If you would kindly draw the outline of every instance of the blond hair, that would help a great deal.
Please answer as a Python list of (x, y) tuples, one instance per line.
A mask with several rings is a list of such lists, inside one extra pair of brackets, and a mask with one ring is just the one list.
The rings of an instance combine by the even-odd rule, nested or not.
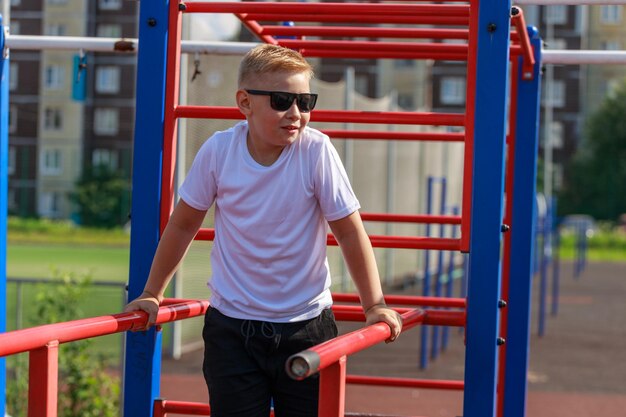
[(315, 75), (311, 66), (299, 52), (280, 46), (269, 44), (262, 44), (253, 48), (245, 55), (240, 64), (239, 69), (238, 83), (240, 87), (246, 81), (256, 76), (257, 77), (272, 72), (304, 73), (308, 76), (309, 80)]

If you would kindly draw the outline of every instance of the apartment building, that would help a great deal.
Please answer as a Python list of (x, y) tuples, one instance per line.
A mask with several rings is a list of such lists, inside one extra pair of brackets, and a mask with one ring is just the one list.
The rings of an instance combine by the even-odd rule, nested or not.
[[(69, 198), (85, 166), (92, 164), (106, 164), (123, 172), (129, 180), (134, 119), (135, 64), (137, 56), (108, 53), (84, 53), (80, 51), (28, 51), (12, 50), (10, 72), (9, 212), (22, 216), (40, 216), (52, 218), (71, 218), (77, 210)], [(11, 0), (10, 34), (21, 35), (137, 37), (138, 3), (119, 0)]]
[[(586, 49), (614, 51), (626, 49), (626, 11), (624, 5), (603, 5), (599, 6), (588, 6), (588, 32)], [(586, 74), (585, 99), (583, 109), (586, 117), (598, 109), (605, 97), (613, 92), (621, 83), (626, 82), (626, 68), (622, 65), (590, 65), (585, 68)]]

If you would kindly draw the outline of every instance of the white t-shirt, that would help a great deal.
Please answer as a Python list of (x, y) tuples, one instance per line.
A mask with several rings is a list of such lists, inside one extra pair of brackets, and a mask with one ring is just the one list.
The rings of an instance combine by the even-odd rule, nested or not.
[(216, 133), (202, 145), (180, 190), (180, 196), (190, 206), (199, 210), (208, 210), (215, 201), (215, 226), (216, 236), (211, 254), (212, 276), (207, 284), (211, 290), (211, 304), (225, 315), (236, 318), (280, 322), (302, 321), (314, 317), (332, 304), (330, 290), (331, 279), (326, 253), (327, 222), (346, 217), (360, 208), (338, 154), (327, 136), (316, 130), (307, 127), (298, 140), (284, 148), (278, 160), (270, 166), (261, 166), (250, 156), (246, 142), (248, 127), (247, 122), (241, 122), (228, 130)]

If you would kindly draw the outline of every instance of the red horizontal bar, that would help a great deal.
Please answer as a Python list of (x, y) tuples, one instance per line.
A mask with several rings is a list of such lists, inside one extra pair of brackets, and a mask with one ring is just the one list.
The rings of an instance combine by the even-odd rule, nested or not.
[[(84, 319), (46, 325), (0, 334), (0, 357), (33, 350), (44, 346), (51, 341), (56, 340), (60, 343), (64, 343), (131, 330), (133, 327), (143, 325), (147, 320), (147, 312), (132, 312)], [(192, 301), (174, 305), (162, 306), (159, 310), (156, 323), (160, 324), (201, 315), (205, 313), (209, 305), (208, 301)]]
[[(388, 124), (439, 125), (454, 126), (464, 126), (464, 114), (446, 113), (422, 112), (384, 112), (362, 111), (328, 110), (314, 110), (311, 114), (311, 121), (318, 122), (355, 123)], [(175, 116), (181, 118), (209, 118), (232, 119), (243, 119), (244, 117), (236, 107), (209, 106), (178, 106), (175, 111)]]
[[(291, 357), (288, 363), (293, 363), (292, 358), (302, 357), (306, 362), (306, 358), (316, 358), (312, 361), (308, 361), (308, 374), (299, 376), (306, 377), (322, 370), (336, 362), (342, 357), (348, 356), (368, 348), (382, 342), (390, 337), (391, 333), (389, 325), (380, 322), (337, 337), (326, 342), (308, 349)], [(403, 325), (402, 332), (407, 331), (421, 323), (425, 315), (424, 311), (417, 309), (402, 314)]]
[(362, 212), (360, 215), (363, 221), (391, 222), (408, 223), (438, 224), (461, 225), (461, 216), (439, 215), (413, 215), (399, 214), (377, 213), (368, 213)]
[[(466, 321), (466, 315), (465, 311), (438, 310), (434, 309), (424, 309), (425, 316), (422, 322), (425, 325), (431, 325), (455, 327), (465, 327)], [(361, 322), (365, 322), (365, 316), (360, 306), (341, 305), (333, 305), (333, 311), (338, 321)], [(395, 311), (402, 314), (412, 311), (410, 308), (401, 308), (394, 308)]]
[[(370, 235), (369, 237), (373, 247), (382, 248), (411, 249), (422, 249), (439, 250), (460, 251), (460, 239), (448, 238), (415, 237), (411, 236), (392, 236)], [(337, 246), (337, 242), (333, 235), (329, 234), (327, 238), (327, 244), (333, 246)]]
[[(296, 22), (342, 23), (373, 24), (404, 24), (427, 25), (467, 26), (470, 20), (466, 17), (450, 16), (425, 16), (403, 15), (396, 16), (386, 15), (377, 16), (362, 14), (336, 15), (319, 15), (315, 16), (308, 14), (301, 14), (297, 13), (291, 14), (285, 19), (279, 19), (277, 15), (266, 13), (245, 13), (240, 16), (241, 19), (259, 21), (282, 21), (286, 20)], [(315, 4), (320, 5), (320, 3)]]
[(337, 130), (327, 129), (320, 130), (331, 138), (344, 138), (364, 140), (387, 140), (410, 141), (433, 141), (456, 142), (464, 142), (465, 138), (464, 133), (425, 132), (401, 132), (379, 131)]
[[(433, 307), (466, 308), (466, 298), (460, 298), (436, 297), (414, 296), (390, 295), (386, 295), (384, 298), (386, 303), (393, 305), (401, 305), (419, 307), (425, 307), (423, 306)], [(342, 293), (333, 293), (332, 296), (334, 302), (344, 302), (361, 303), (358, 294)]]
[(420, 28), (397, 28), (334, 26), (330, 26), (326, 27), (322, 26), (286, 26), (264, 25), (259, 33), (276, 36), (307, 36), (330, 37), (350, 37), (389, 38), (430, 39), (468, 39), (469, 33), (467, 29), (442, 29)]
[[(369, 237), (373, 247), (405, 249), (420, 249), (443, 250), (456, 251), (460, 250), (460, 240), (452, 238), (439, 238), (423, 237), (401, 236), (388, 236), (370, 235)], [(195, 236), (195, 240), (204, 241), (212, 241), (215, 237), (215, 233), (214, 229), (201, 228)], [(339, 245), (332, 234), (327, 234), (327, 244), (333, 246)]]
[(207, 404), (180, 401), (162, 400), (155, 400), (155, 403), (158, 402), (161, 404), (162, 410), (166, 413), (179, 413), (197, 415), (203, 415), (210, 416), (210, 406)]
[(405, 378), (385, 377), (378, 377), (351, 375), (346, 376), (346, 383), (358, 385), (393, 386), (394, 387), (419, 388), (449, 390), (464, 390), (464, 381), (446, 380), (430, 380)]
[(468, 51), (467, 44), (426, 43), (404, 42), (366, 41), (338, 40), (303, 40), (279, 39), (280, 45), (293, 49), (338, 50), (344, 53), (348, 53), (351, 51), (358, 51), (411, 52), (419, 52), (423, 53), (432, 52), (448, 53), (452, 55), (466, 56)]
[(469, 5), (461, 5), (413, 4), (409, 5), (399, 4), (373, 4), (361, 3), (357, 4), (335, 3), (316, 3), (282, 2), (278, 3), (266, 2), (188, 2), (182, 12), (189, 13), (269, 13), (276, 15), (275, 20), (290, 20), (290, 16), (294, 14), (308, 14), (313, 16), (355, 14), (380, 16), (391, 15), (437, 16), (448, 16), (469, 17)]
[[(331, 50), (307, 48), (299, 50), (305, 57), (347, 58), (370, 59), (417, 59), (422, 60), (426, 59), (456, 61), (467, 61), (467, 54), (456, 54), (449, 52), (413, 52), (407, 51), (403, 52), (391, 51), (370, 51), (346, 49), (347, 50)], [(280, 39), (279, 44), (284, 46)]]

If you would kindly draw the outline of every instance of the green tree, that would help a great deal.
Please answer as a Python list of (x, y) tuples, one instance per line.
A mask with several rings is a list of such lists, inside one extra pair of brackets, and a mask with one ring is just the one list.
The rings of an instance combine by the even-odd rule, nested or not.
[(623, 191), (626, 183), (626, 81), (614, 93), (607, 97), (599, 109), (588, 119), (585, 132), (584, 142), (570, 164), (566, 186), (560, 196), (560, 207), (563, 214), (581, 213), (590, 215), (597, 219), (615, 221), (621, 213), (626, 213), (626, 195)]
[[(87, 339), (60, 345), (59, 350), (59, 382), (58, 405), (59, 417), (113, 417), (119, 415), (119, 380), (107, 373), (107, 358), (92, 353), (93, 339)], [(82, 316), (78, 306), (90, 285), (89, 277), (76, 277), (72, 274), (55, 271), (55, 275), (60, 282), (47, 284), (41, 288), (37, 294), (37, 308), (36, 320), (39, 324), (43, 324), (75, 320)], [(8, 357), (7, 410), (12, 417), (26, 417), (28, 385), (28, 358), (24, 354)]]
[(71, 199), (77, 204), (81, 225), (104, 228), (110, 228), (124, 224), (127, 220), (128, 212), (129, 190), (128, 183), (121, 173), (113, 170), (105, 165), (99, 165), (86, 168), (76, 185), (76, 191), (71, 194)]

